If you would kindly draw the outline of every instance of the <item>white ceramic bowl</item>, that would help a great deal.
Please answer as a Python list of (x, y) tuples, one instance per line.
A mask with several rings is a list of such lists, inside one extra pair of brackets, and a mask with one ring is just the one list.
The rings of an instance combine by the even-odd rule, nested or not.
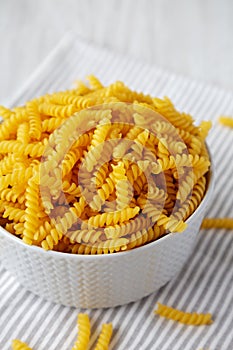
[(169, 234), (156, 241), (129, 251), (105, 255), (74, 255), (52, 251), (45, 251), (41, 248), (27, 245), (21, 240), (0, 227), (0, 257), (5, 268), (10, 271), (25, 288), (42, 297), (56, 303), (81, 308), (97, 308), (112, 307), (128, 303), (139, 299), (157, 290), (177, 275), (194, 249), (195, 241), (212, 195), (213, 189), (212, 169), (209, 173), (209, 181), (207, 190), (203, 200), (197, 209), (187, 220), (188, 226), (184, 232)]

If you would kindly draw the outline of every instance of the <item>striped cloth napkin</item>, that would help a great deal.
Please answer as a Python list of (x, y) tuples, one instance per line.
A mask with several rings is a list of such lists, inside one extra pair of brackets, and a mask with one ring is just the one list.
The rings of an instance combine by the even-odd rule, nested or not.
[[(207, 231), (201, 230), (193, 254), (178, 276), (159, 291), (137, 302), (111, 309), (79, 310), (54, 304), (32, 294), (19, 285), (18, 281), (0, 266), (0, 350), (9, 350), (12, 338), (18, 338), (27, 342), (36, 350), (67, 350), (71, 348), (77, 334), (76, 321), (78, 312), (87, 312), (91, 319), (92, 334), (90, 346), (94, 344), (102, 323), (113, 322), (114, 331), (110, 347), (113, 350), (200, 350), (233, 350), (233, 232), (212, 229)], [(41, 94), (71, 87), (73, 82), (90, 74), (95, 74), (105, 85), (121, 79), (131, 88), (162, 97), (166, 95), (170, 97), (178, 109), (192, 114), (198, 123), (203, 119), (213, 120), (213, 127), (208, 138), (208, 143), (212, 152), (216, 173), (214, 197), (207, 216), (233, 216), (233, 149), (233, 131), (218, 124), (217, 119), (220, 114), (233, 115), (233, 93), (182, 77), (93, 46), (78, 39), (73, 34), (68, 34), (23, 87), (13, 101), (12, 105), (21, 104), (33, 97)], [(210, 326), (186, 326), (156, 316), (153, 312), (157, 301), (188, 311), (209, 312), (213, 314), (214, 323)]]

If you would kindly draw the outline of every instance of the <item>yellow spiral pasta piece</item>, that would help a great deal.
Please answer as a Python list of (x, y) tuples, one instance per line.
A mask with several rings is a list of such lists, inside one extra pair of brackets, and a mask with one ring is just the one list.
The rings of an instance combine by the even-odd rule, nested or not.
[(103, 185), (105, 180), (108, 173), (108, 163), (104, 163), (103, 165), (98, 168), (99, 169), (94, 172), (94, 178), (92, 178), (92, 182), (98, 187)]
[(129, 239), (122, 237), (123, 238), (118, 238), (114, 239), (104, 240), (100, 242), (97, 242), (93, 244), (75, 244), (72, 248), (72, 253), (85, 254), (107, 254), (126, 250)]
[(177, 199), (180, 200), (180, 203), (184, 203), (186, 199), (187, 199), (193, 188), (194, 184), (194, 177), (192, 172), (189, 172), (187, 175), (181, 178), (178, 177), (179, 187), (176, 196)]
[(77, 222), (79, 217), (80, 217), (83, 210), (84, 210), (85, 204), (85, 199), (82, 197), (80, 197), (79, 202), (74, 203), (74, 207), (70, 207), (62, 217), (59, 216), (54, 219), (51, 220), (51, 221), (57, 230), (65, 235), (66, 235), (67, 231), (70, 229), (73, 224)]
[(87, 75), (88, 82), (89, 80), (90, 85), (93, 90), (98, 90), (103, 88), (104, 87), (100, 81), (93, 75), (89, 75), (88, 77)]
[[(12, 223), (7, 223), (9, 222), (5, 223), (5, 229), (9, 232), (13, 234), (16, 234), (15, 227), (16, 226)], [(3, 225), (4, 223), (0, 221), (0, 225)], [(17, 234), (19, 234), (18, 232), (17, 230)]]
[(27, 182), (31, 176), (32, 174), (32, 168), (30, 167), (25, 169), (24, 167), (16, 168), (16, 165), (15, 168), (12, 173), (9, 173), (3, 177), (2, 177), (0, 185), (0, 189), (8, 188), (8, 186), (11, 186), (18, 185), (23, 182)]
[(112, 324), (110, 323), (108, 324), (103, 324), (102, 327), (101, 332), (98, 338), (97, 343), (94, 349), (97, 350), (108, 350), (109, 345), (111, 338), (113, 330)]
[[(54, 104), (63, 106), (70, 105), (77, 105), (81, 99), (81, 101), (83, 101), (83, 97), (80, 97), (82, 96), (89, 92), (90, 92), (90, 89), (86, 86), (83, 83), (82, 87), (79, 88), (74, 90), (69, 90), (62, 92), (58, 92), (53, 94), (49, 97), (48, 102)], [(79, 96), (79, 92), (80, 94), (81, 96)]]
[(17, 130), (18, 125), (28, 120), (28, 116), (25, 114), (20, 114), (12, 113), (11, 116), (2, 123), (0, 123), (0, 141), (6, 140), (10, 139), (10, 135), (15, 135)]
[(25, 343), (17, 339), (16, 339), (12, 341), (12, 350), (32, 350), (32, 348), (31, 348)]
[(200, 130), (200, 134), (199, 132), (200, 137), (202, 140), (206, 138), (212, 126), (212, 125), (211, 121), (202, 121), (200, 124), (199, 128)]
[(97, 190), (97, 194), (93, 196), (93, 198), (91, 202), (89, 204), (91, 208), (97, 211), (100, 211), (101, 207), (113, 192), (115, 188), (112, 179), (109, 177), (108, 177), (105, 182), (101, 187), (101, 188)]
[(169, 217), (164, 214), (161, 214), (157, 220), (157, 224), (158, 226), (162, 226), (167, 230), (169, 230), (169, 232), (180, 232), (184, 231), (187, 227), (187, 223), (186, 223), (181, 220), (180, 221), (175, 218), (171, 216)]
[(130, 235), (129, 242), (127, 245), (127, 249), (132, 249), (139, 246), (143, 245), (157, 239), (163, 235), (165, 231), (162, 227), (159, 227), (155, 225), (154, 226), (147, 229), (143, 229), (142, 231), (139, 231)]
[(24, 189), (19, 189), (21, 188), (17, 186), (13, 186), (13, 188), (5, 188), (1, 190), (0, 191), (0, 198), (3, 202), (4, 201), (15, 203), (17, 202), (21, 204), (24, 203), (25, 199)]
[(63, 106), (47, 103), (44, 103), (40, 104), (38, 109), (41, 114), (45, 114), (51, 116), (61, 118), (65, 118), (70, 116), (73, 115), (76, 110), (75, 106), (73, 104), (65, 106)]
[(70, 240), (73, 244), (74, 242), (79, 243), (88, 243), (93, 244), (99, 241), (100, 241), (101, 236), (103, 233), (102, 231), (92, 230), (78, 230), (76, 231), (71, 232), (70, 230), (69, 235)]
[(81, 312), (78, 316), (77, 322), (78, 328), (78, 336), (76, 341), (73, 347), (72, 346), (72, 350), (85, 350), (88, 348), (88, 344), (90, 339), (90, 322), (89, 318), (87, 314), (81, 314)]
[(193, 187), (192, 196), (185, 201), (180, 208), (180, 205), (177, 211), (176, 208), (173, 213), (173, 216), (179, 220), (184, 220), (192, 214), (196, 209), (200, 203), (204, 195), (206, 186), (206, 179), (205, 177), (201, 177), (198, 181)]
[(63, 177), (69, 173), (73, 168), (75, 164), (81, 157), (83, 153), (83, 150), (79, 148), (75, 148), (75, 149), (69, 151), (65, 156), (62, 162), (61, 161), (62, 175)]
[(126, 139), (127, 141), (127, 139), (130, 140), (135, 140), (140, 133), (143, 132), (143, 128), (141, 128), (141, 127), (137, 125), (133, 125), (128, 132), (125, 137)]
[(42, 121), (42, 132), (52, 132), (60, 126), (64, 120), (62, 117), (51, 117), (53, 118), (46, 119)]
[(132, 208), (128, 207), (119, 211), (106, 213), (100, 214), (98, 214), (95, 216), (90, 217), (87, 222), (87, 225), (89, 228), (94, 227), (104, 227), (105, 225), (109, 226), (111, 225), (115, 225), (118, 223), (122, 223), (131, 219), (137, 215), (140, 209), (139, 207), (136, 207)]
[(168, 149), (168, 145), (166, 139), (160, 138), (160, 139), (158, 143), (158, 149), (157, 156), (158, 158), (162, 158), (163, 160), (164, 156), (166, 159), (170, 154), (169, 150)]
[(163, 317), (182, 323), (188, 325), (200, 326), (201, 325), (208, 325), (212, 323), (212, 317), (210, 313), (205, 314), (199, 313), (201, 314), (195, 313), (190, 313), (184, 312), (162, 304), (158, 302), (158, 307), (155, 313)]
[(8, 218), (10, 220), (14, 220), (16, 222), (24, 222), (25, 220), (25, 211), (23, 209), (12, 207), (7, 205), (6, 204), (4, 213), (2, 217), (4, 218)]
[(181, 113), (177, 112), (169, 98), (165, 97), (162, 101), (162, 99), (155, 98), (153, 99), (153, 103), (157, 111), (165, 117), (170, 122), (176, 127), (185, 130), (189, 132), (194, 133), (197, 131), (197, 127), (194, 126), (192, 117), (184, 113)]
[(41, 157), (45, 151), (45, 147), (44, 143), (40, 142), (36, 143), (28, 143), (27, 145), (23, 145), (21, 142), (15, 141), (10, 141), (12, 140), (8, 141), (0, 141), (0, 145), (1, 153), (6, 154), (13, 153), (16, 155), (22, 155), (34, 157)]
[(104, 228), (104, 232), (108, 240), (109, 239), (114, 239), (130, 235), (142, 230), (143, 228), (147, 228), (151, 226), (151, 220), (148, 218), (143, 217), (145, 216), (139, 216), (133, 220), (129, 220), (129, 221), (120, 225), (118, 224)]
[(134, 164), (135, 163), (131, 164), (128, 168), (126, 164), (127, 171), (126, 169), (126, 176), (128, 180), (129, 180), (131, 184), (134, 184), (135, 180), (136, 182), (138, 178), (142, 175), (143, 169), (139, 168), (141, 167), (137, 165), (139, 164)]
[(142, 157), (143, 151), (143, 145), (139, 143), (134, 143), (131, 147), (129, 151), (126, 153), (126, 157), (130, 156), (130, 158), (134, 160), (135, 159), (140, 159)]
[[(63, 232), (58, 230), (48, 223), (46, 224), (48, 224), (50, 228), (49, 231), (44, 230), (44, 233), (45, 239), (42, 240), (41, 245), (45, 250), (52, 250), (54, 246), (58, 244), (59, 240), (61, 240), (62, 236), (63, 236)], [(43, 231), (42, 232), (43, 234)]]
[(64, 179), (63, 183), (62, 184), (62, 189), (65, 193), (70, 194), (77, 196), (80, 196), (81, 192), (80, 187), (76, 185), (77, 184), (73, 182), (69, 182), (69, 181)]
[[(123, 157), (124, 154), (126, 154), (126, 157), (130, 156), (131, 159), (141, 159), (143, 153), (144, 147), (148, 139), (149, 135), (149, 134), (148, 130), (144, 130), (138, 133), (137, 136), (134, 140), (134, 142), (128, 142), (126, 143), (126, 147), (123, 153), (122, 154), (122, 150), (121, 153), (117, 155)], [(133, 135), (129, 135), (131, 133), (128, 133), (128, 138), (129, 137), (133, 137)]]
[[(44, 221), (37, 229), (34, 234), (33, 239), (38, 242), (42, 242), (44, 246), (44, 249), (48, 250), (51, 244), (53, 246), (63, 237), (62, 232), (58, 231), (53, 224), (54, 223), (51, 223), (47, 220)], [(45, 238), (49, 237), (48, 238), (48, 239)]]
[(85, 162), (86, 167), (88, 171), (92, 171), (98, 160), (101, 156), (102, 151), (104, 146), (104, 142), (110, 129), (111, 125), (108, 119), (104, 119), (102, 124), (99, 124), (96, 128), (92, 138), (90, 148), (88, 153), (86, 153)]
[(42, 127), (41, 124), (41, 119), (40, 114), (38, 110), (38, 104), (37, 100), (34, 100), (27, 103), (26, 108), (28, 113), (29, 123), (29, 134), (31, 138), (38, 140), (40, 140), (41, 136)]
[(220, 118), (219, 116), (219, 122), (223, 125), (233, 128), (233, 118), (225, 116), (221, 116)]
[(127, 207), (133, 196), (132, 190), (132, 186), (130, 186), (130, 184), (126, 176), (126, 170), (124, 164), (124, 162), (118, 162), (118, 164), (116, 165), (112, 165), (113, 170), (110, 176), (113, 181), (115, 185), (116, 191), (116, 206), (117, 210), (121, 210)]
[(17, 141), (18, 141), (24, 144), (28, 144), (30, 140), (29, 131), (29, 124), (25, 122), (25, 123), (20, 124), (17, 130)]
[(13, 114), (14, 114), (11, 110), (1, 105), (0, 106), (0, 118), (2, 117), (3, 119), (7, 119), (11, 117), (12, 115)]
[[(153, 201), (146, 200), (148, 199), (144, 197), (146, 196), (139, 196), (137, 204), (139, 201), (140, 206), (143, 208), (141, 212), (151, 219), (154, 224), (156, 221), (158, 226), (160, 226), (164, 224), (164, 223), (161, 224), (161, 216), (162, 208), (158, 207)], [(160, 221), (158, 222), (157, 222), (158, 220), (160, 217)], [(168, 220), (169, 222), (169, 219)]]
[(16, 161), (18, 161), (18, 157), (14, 156), (16, 155), (12, 153), (9, 153), (8, 155), (4, 157), (5, 158), (0, 161), (0, 176), (2, 175), (6, 175), (10, 172), (11, 173), (13, 171), (15, 164)]
[(133, 143), (130, 141), (136, 139), (138, 135), (142, 132), (142, 128), (137, 126), (135, 126), (131, 128), (126, 135), (124, 140), (117, 145), (114, 150), (113, 153), (114, 158), (118, 159), (122, 159), (123, 157), (131, 146), (132, 146)]
[(149, 104), (152, 100), (150, 96), (145, 95), (141, 93), (138, 93), (134, 91), (132, 91), (124, 85), (124, 83), (120, 81), (117, 81), (113, 84), (109, 85), (103, 93), (108, 96), (111, 95), (117, 97), (117, 99), (118, 99), (123, 102), (132, 102), (136, 101), (149, 102)]
[(205, 218), (202, 223), (201, 227), (204, 229), (219, 228), (221, 228), (231, 230), (233, 229), (233, 218), (225, 217), (223, 218)]
[(23, 240), (27, 243), (32, 245), (34, 234), (39, 225), (38, 213), (39, 203), (39, 189), (35, 182), (33, 178), (29, 178), (28, 185), (26, 189), (25, 198), (25, 203), (26, 207), (25, 212), (25, 220), (24, 225)]

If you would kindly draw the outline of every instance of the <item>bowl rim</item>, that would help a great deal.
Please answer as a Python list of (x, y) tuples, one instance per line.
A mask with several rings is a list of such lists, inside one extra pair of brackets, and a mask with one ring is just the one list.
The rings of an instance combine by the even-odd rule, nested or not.
[[(66, 259), (86, 260), (101, 259), (117, 259), (117, 257), (122, 256), (132, 255), (140, 253), (155, 246), (159, 245), (162, 241), (171, 239), (172, 236), (186, 234), (186, 230), (180, 233), (176, 232), (167, 234), (156, 240), (142, 246), (137, 247), (130, 250), (125, 251), (121, 251), (113, 253), (103, 254), (73, 254), (64, 252), (60, 252), (51, 250), (46, 251), (41, 247), (26, 244), (23, 240), (7, 231), (0, 225), (0, 234), (20, 245), (29, 251), (41, 254), (46, 254), (47, 258), (48, 257), (59, 259), (61, 258)], [(208, 179), (207, 189), (201, 202), (197, 208), (188, 218), (185, 222), (189, 224), (202, 209), (206, 204), (211, 196), (214, 186), (214, 168), (213, 161), (211, 153), (207, 144), (206, 146), (210, 160), (210, 168), (207, 173)]]

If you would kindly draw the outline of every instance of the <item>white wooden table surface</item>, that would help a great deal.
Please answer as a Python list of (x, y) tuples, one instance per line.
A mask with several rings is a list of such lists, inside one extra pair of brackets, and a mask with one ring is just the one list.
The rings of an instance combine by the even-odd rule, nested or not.
[(27, 78), (68, 30), (74, 30), (81, 37), (94, 43), (162, 67), (169, 70), (203, 80), (233, 90), (233, 0), (107, 0), (0, 0), (0, 104), (6, 104)]

